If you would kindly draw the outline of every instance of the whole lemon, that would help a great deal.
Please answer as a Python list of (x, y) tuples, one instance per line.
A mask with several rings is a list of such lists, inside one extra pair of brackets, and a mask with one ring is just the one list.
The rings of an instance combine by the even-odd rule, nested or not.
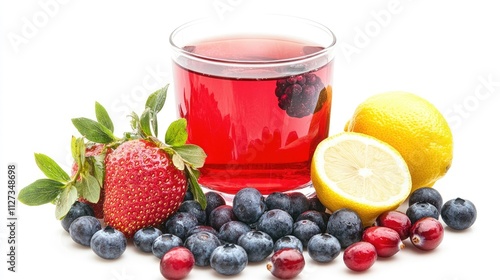
[(412, 185), (412, 191), (422, 187), (432, 187), (436, 181), (446, 174), (451, 165), (453, 156), (453, 139), (451, 130), (445, 118), (435, 106), (427, 100), (413, 93), (397, 91), (377, 94), (368, 98), (357, 107), (352, 117), (345, 126), (345, 131), (359, 132), (372, 136), (385, 142), (392, 146), (402, 155), (408, 166), (411, 175)]

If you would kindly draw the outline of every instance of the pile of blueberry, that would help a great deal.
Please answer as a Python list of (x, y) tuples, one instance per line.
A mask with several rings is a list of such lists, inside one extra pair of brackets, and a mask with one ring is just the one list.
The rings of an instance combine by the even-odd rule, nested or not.
[[(138, 250), (153, 254), (160, 259), (160, 271), (166, 279), (180, 279), (186, 276), (194, 266), (210, 267), (222, 275), (234, 275), (239, 273), (251, 262), (269, 261), (267, 268), (276, 277), (282, 279), (292, 278), (301, 272), (305, 264), (303, 253), (305, 249), (314, 261), (322, 263), (332, 262), (344, 249), (343, 260), (349, 269), (360, 271), (369, 269), (378, 257), (390, 257), (404, 247), (402, 240), (408, 239), (419, 249), (432, 250), (440, 244), (444, 231), (439, 216), (451, 229), (462, 230), (472, 226), (478, 213), (470, 201), (459, 198), (450, 200), (444, 203), (438, 191), (432, 188), (422, 188), (411, 194), (407, 212), (389, 211), (379, 216), (375, 225), (364, 229), (359, 215), (349, 209), (342, 209), (330, 214), (316, 197), (308, 198), (299, 192), (287, 193), (276, 192), (265, 197), (255, 188), (244, 188), (235, 195), (232, 205), (228, 205), (220, 194), (213, 192), (206, 192), (207, 206), (204, 210), (188, 192), (178, 211), (159, 228), (148, 227), (140, 230), (133, 236), (133, 243)], [(61, 223), (74, 241), (85, 246), (90, 246), (95, 253), (104, 259), (117, 259), (125, 250), (127, 241), (122, 233), (110, 227), (101, 227), (100, 221), (93, 216), (92, 209), (84, 203), (76, 202)]]
[(320, 110), (327, 99), (327, 94), (323, 83), (319, 77), (312, 73), (305, 73), (307, 74), (298, 75), (283, 79), (279, 79), (276, 83), (275, 95), (278, 97), (278, 104), (280, 108), (286, 111), (289, 116), (299, 118), (307, 116)]

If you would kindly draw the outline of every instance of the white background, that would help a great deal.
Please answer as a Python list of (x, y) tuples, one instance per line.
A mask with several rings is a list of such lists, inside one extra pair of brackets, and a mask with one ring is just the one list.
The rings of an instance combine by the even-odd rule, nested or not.
[[(477, 279), (479, 275), (497, 275), (497, 253), (500, 249), (496, 236), (498, 232), (498, 159), (500, 155), (498, 131), (500, 116), (500, 44), (498, 30), (500, 23), (499, 8), (494, 1), (412, 1), (408, 0), (338, 1), (191, 0), (187, 1), (58, 1), (54, 0), (24, 1), (11, 0), (0, 3), (0, 56), (1, 152), (0, 263), (1, 279), (95, 279), (118, 280), (162, 279), (155, 256), (140, 253), (131, 245), (120, 259), (113, 261), (102, 260), (89, 249), (76, 245), (54, 217), (54, 206), (29, 207), (17, 203), (17, 273), (7, 272), (7, 239), (10, 233), (6, 225), (7, 163), (16, 163), (18, 172), (18, 190), (42, 176), (34, 162), (33, 153), (38, 152), (50, 155), (68, 171), (70, 166), (69, 145), (71, 135), (77, 134), (69, 119), (76, 117), (93, 117), (94, 102), (98, 101), (108, 109), (120, 133), (128, 126), (127, 113), (132, 110), (141, 111), (147, 94), (171, 81), (168, 36), (175, 27), (191, 19), (208, 16), (226, 20), (246, 14), (266, 12), (289, 14), (315, 19), (331, 28), (338, 38), (334, 83), (334, 100), (331, 133), (339, 132), (358, 104), (370, 95), (391, 90), (403, 90), (417, 93), (435, 104), (450, 122), (455, 139), (454, 161), (449, 173), (435, 185), (445, 200), (460, 196), (475, 202), (479, 215), (473, 227), (461, 233), (446, 229), (444, 242), (435, 251), (424, 253), (409, 246), (392, 258), (379, 260), (370, 270), (360, 275), (349, 271), (343, 263), (341, 255), (330, 264), (317, 265), (308, 257), (306, 267), (298, 279), (325, 277), (333, 279), (421, 279), (454, 280)], [(250, 265), (234, 279), (273, 279), (263, 263)], [(162, 129), (175, 118), (174, 94), (169, 90), (167, 105), (161, 116)], [(188, 279), (223, 279), (210, 269), (194, 268)]]

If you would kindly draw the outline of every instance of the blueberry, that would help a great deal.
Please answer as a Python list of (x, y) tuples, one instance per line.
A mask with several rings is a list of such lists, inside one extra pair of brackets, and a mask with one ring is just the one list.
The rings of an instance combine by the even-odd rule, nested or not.
[(126, 248), (127, 240), (123, 233), (109, 226), (105, 227), (105, 228), (98, 231), (92, 236), (90, 244), (91, 249), (100, 257), (106, 259), (116, 259), (121, 256), (124, 252)]
[(328, 215), (324, 212), (319, 212), (315, 210), (309, 210), (304, 212), (297, 217), (296, 221), (305, 220), (309, 220), (317, 224), (321, 231), (321, 232), (325, 232), (327, 223), (328, 221)]
[(147, 227), (139, 230), (134, 234), (133, 238), (133, 242), (134, 246), (143, 252), (147, 252), (148, 253), (152, 252), (152, 246), (155, 239), (159, 237), (163, 233), (158, 228), (152, 227)]
[(265, 200), (267, 210), (278, 209), (285, 210), (283, 211), (290, 212), (291, 203), (291, 199), (290, 198), (286, 193), (280, 192), (273, 192), (266, 197)]
[(216, 208), (222, 205), (226, 205), (226, 201), (222, 195), (216, 192), (212, 191), (209, 191), (205, 193), (205, 195), (207, 204), (205, 208), (206, 216), (206, 220), (208, 221), (211, 212)]
[(212, 233), (213, 234), (217, 235), (218, 233), (213, 227), (204, 225), (198, 225), (192, 228), (188, 231), (187, 236), (188, 237), (193, 234), (199, 232), (203, 231)]
[(432, 217), (436, 219), (440, 218), (439, 217), (439, 213), (436, 207), (430, 203), (426, 202), (418, 202), (409, 206), (406, 211), (406, 215), (407, 215), (411, 222), (413, 224), (420, 219), (426, 217)]
[(87, 204), (79, 201), (75, 201), (68, 212), (65, 216), (61, 221), (61, 224), (65, 231), (69, 232), (69, 228), (72, 222), (79, 217), (84, 216), (94, 216), (94, 212), (90, 205)]
[(362, 222), (358, 214), (352, 210), (346, 208), (342, 208), (332, 213), (332, 214), (329, 218), (327, 225), (327, 233), (328, 233), (334, 236), (338, 239), (343, 249), (354, 243), (362, 240), (363, 227)]
[(174, 247), (183, 246), (183, 242), (182, 239), (177, 236), (174, 235), (169, 233), (166, 233), (161, 235), (154, 240), (152, 244), (152, 252), (157, 258), (161, 259), (165, 254), (167, 252)]
[(322, 233), (313, 236), (310, 239), (307, 246), (309, 255), (312, 259), (318, 262), (324, 263), (329, 262), (336, 258), (341, 252), (341, 247), (340, 243), (337, 238), (330, 234), (326, 233)]
[(239, 273), (247, 266), (248, 262), (248, 258), (245, 250), (241, 246), (234, 244), (229, 244), (221, 245), (215, 249), (211, 255), (210, 260), (210, 265), (214, 270), (220, 274), (228, 276), (235, 275)]
[(166, 233), (170, 233), (177, 236), (183, 240), (187, 237), (187, 234), (190, 229), (198, 225), (198, 220), (193, 214), (185, 212), (178, 212), (171, 216), (165, 223), (165, 229)]
[(233, 200), (233, 211), (237, 218), (242, 222), (250, 224), (256, 222), (264, 212), (266, 208), (263, 195), (255, 188), (243, 188), (236, 193)]
[(475, 205), (470, 201), (465, 199), (459, 198), (448, 200), (444, 205), (441, 210), (441, 216), (444, 222), (451, 228), (457, 230), (463, 230), (468, 228), (472, 226), (476, 219), (477, 215), (477, 211)]
[(292, 234), (293, 229), (293, 219), (290, 214), (282, 210), (278, 209), (274, 209), (265, 212), (260, 218), (255, 229), (265, 232), (271, 236), (274, 241), (286, 235)]
[(208, 225), (212, 227), (216, 230), (218, 231), (222, 225), (232, 220), (238, 220), (233, 211), (233, 207), (229, 205), (221, 205), (213, 210), (210, 214), (208, 221)]
[(96, 218), (92, 216), (81, 216), (72, 222), (69, 228), (69, 233), (71, 238), (77, 243), (86, 246), (90, 246), (90, 242), (93, 235), (102, 228), (100, 221)]
[(183, 199), (183, 201), (187, 201), (194, 200), (194, 196), (192, 192), (190, 190), (190, 186), (188, 186), (188, 190), (187, 190)]
[(232, 243), (237, 243), (239, 237), (243, 234), (250, 231), (251, 230), (250, 226), (240, 221), (229, 221), (220, 227), (218, 237), (221, 242)]
[(309, 240), (311, 237), (317, 234), (321, 233), (321, 231), (318, 225), (312, 221), (308, 220), (302, 220), (295, 222), (293, 225), (293, 230), (292, 235), (298, 238), (302, 243), (304, 248), (306, 248)]
[(297, 192), (293, 192), (288, 194), (290, 198), (291, 201), (290, 214), (294, 220), (301, 214), (306, 211), (309, 210), (309, 200), (303, 193)]
[(441, 208), (443, 204), (443, 200), (441, 194), (434, 188), (428, 187), (424, 187), (416, 190), (410, 195), (409, 200), (409, 205), (411, 205), (418, 202), (427, 202), (435, 206), (439, 213), (441, 210)]
[(198, 266), (206, 266), (210, 265), (210, 257), (212, 253), (217, 247), (221, 245), (221, 243), (217, 236), (211, 233), (207, 232), (198, 232), (188, 237), (184, 243), (184, 246), (190, 250), (193, 254), (195, 258), (195, 264)]
[(320, 212), (325, 212), (326, 210), (326, 208), (321, 202), (317, 196), (312, 196), (314, 197), (309, 198), (309, 210), (314, 210)]
[(287, 235), (280, 238), (274, 243), (273, 250), (275, 253), (280, 250), (285, 248), (296, 249), (300, 251), (302, 254), (303, 250), (303, 245), (301, 241), (296, 237), (292, 235)]
[(182, 202), (177, 212), (184, 212), (192, 214), (197, 218), (198, 222), (198, 224), (202, 225), (206, 223), (206, 219), (207, 219), (206, 213), (202, 208), (198, 201), (193, 200), (190, 200)]
[(271, 237), (267, 233), (260, 231), (256, 230), (252, 230), (241, 235), (238, 240), (237, 244), (244, 248), (247, 254), (249, 262), (259, 262), (265, 260), (273, 251), (274, 242)]

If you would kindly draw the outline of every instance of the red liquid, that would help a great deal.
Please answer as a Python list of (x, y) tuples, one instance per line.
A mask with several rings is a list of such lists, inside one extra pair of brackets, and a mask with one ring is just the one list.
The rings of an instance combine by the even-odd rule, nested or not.
[[(223, 71), (218, 75), (209, 75), (182, 68), (178, 64), (174, 64), (174, 73), (175, 89), (180, 115), (188, 120), (188, 142), (201, 146), (208, 155), (205, 164), (201, 171), (200, 184), (208, 188), (227, 193), (235, 193), (240, 189), (248, 186), (258, 188), (264, 195), (277, 191), (288, 191), (307, 186), (310, 182), (310, 170), (311, 158), (318, 143), (328, 136), (330, 115), (331, 95), (332, 61), (308, 73), (309, 81), (316, 79), (315, 87), (309, 89), (316, 89), (316, 96), (299, 103), (287, 112), (285, 100), (280, 106), (276, 92), (283, 94), (285, 88), (277, 89), (277, 83), (290, 87), (285, 80), (291, 76), (282, 76), (279, 68), (272, 74), (273, 78), (258, 79), (248, 78), (241, 79), (224, 77)], [(297, 41), (265, 39), (229, 39), (202, 43), (184, 48), (196, 54), (219, 58), (252, 61), (262, 61), (298, 57), (319, 49)], [(295, 77), (301, 79), (307, 77), (299, 72)], [(269, 69), (266, 74), (269, 78)]]

